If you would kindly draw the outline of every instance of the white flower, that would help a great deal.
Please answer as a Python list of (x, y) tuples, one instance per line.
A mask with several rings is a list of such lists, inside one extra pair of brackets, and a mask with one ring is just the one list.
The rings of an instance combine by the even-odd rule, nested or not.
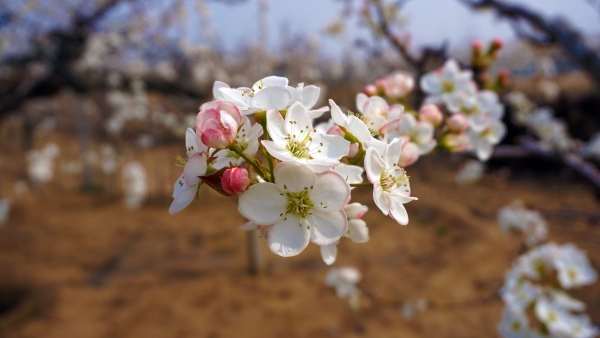
[(537, 319), (538, 319), (546, 325), (550, 333), (557, 333), (565, 330), (568, 325), (569, 320), (572, 315), (567, 311), (544, 297), (540, 297), (536, 302), (534, 310)]
[(362, 93), (356, 95), (356, 105), (359, 112), (363, 115), (362, 120), (372, 134), (377, 134), (384, 135), (391, 132), (396, 131), (404, 114), (404, 107), (399, 104), (389, 106), (383, 98), (376, 96), (369, 97)]
[[(349, 238), (355, 243), (366, 243), (369, 239), (368, 229), (366, 223), (360, 218), (368, 211), (368, 207), (359, 203), (350, 203), (343, 207), (348, 221), (348, 229), (344, 236), (345, 238)], [(339, 242), (338, 241), (330, 245), (320, 247), (322, 258), (327, 265), (331, 265), (335, 262), (337, 255), (337, 246)]]
[(556, 333), (561, 337), (584, 338), (592, 338), (597, 336), (600, 331), (598, 328), (593, 326), (589, 317), (584, 315), (570, 315), (572, 316), (567, 316), (563, 323), (560, 327), (555, 328)]
[(328, 171), (317, 175), (308, 166), (294, 162), (282, 162), (274, 169), (275, 183), (265, 182), (253, 185), (239, 197), (239, 211), (245, 217), (258, 225), (269, 225), (268, 240), (269, 247), (273, 253), (286, 257), (297, 255), (305, 249), (310, 241), (318, 245), (329, 245), (340, 239), (348, 228), (347, 218), (343, 208), (349, 197), (350, 191), (348, 184), (339, 174)]
[(495, 92), (487, 90), (479, 91), (473, 87), (474, 93), (469, 93), (465, 91), (455, 93), (449, 96), (447, 104), (449, 110), (454, 113), (462, 113), (467, 117), (471, 129), (475, 131), (482, 131), (488, 125), (490, 121), (497, 121), (501, 119), (504, 113), (504, 107), (499, 101), (498, 95)]
[(355, 184), (362, 183), (363, 179), (362, 175), (364, 171), (364, 169), (360, 167), (355, 165), (350, 165), (341, 163), (330, 169), (339, 174), (350, 184)]
[(10, 206), (11, 208), (10, 202), (6, 199), (1, 199), (0, 202), (0, 225), (4, 224), (8, 219), (9, 218)]
[(288, 110), (284, 119), (278, 111), (274, 110), (267, 111), (267, 127), (271, 140), (263, 140), (262, 143), (270, 154), (281, 161), (292, 161), (308, 165), (312, 169), (316, 172), (323, 172), (340, 163), (339, 160), (348, 154), (350, 142), (339, 136), (323, 134), (314, 131), (311, 120), (308, 115), (306, 109), (301, 103), (297, 102), (292, 105)]
[(362, 278), (362, 276), (358, 269), (351, 267), (342, 267), (340, 268), (334, 268), (330, 269), (327, 275), (325, 283), (328, 286), (335, 288), (337, 296), (340, 298), (346, 298), (350, 296), (357, 291), (356, 285)]
[(337, 104), (333, 100), (329, 100), (331, 107), (331, 117), (334, 123), (338, 125), (345, 132), (349, 133), (353, 136), (359, 141), (366, 147), (367, 147), (372, 137), (368, 127), (362, 120), (357, 117), (353, 115), (347, 115), (343, 114), (341, 110)]
[(586, 144), (581, 151), (581, 153), (584, 157), (589, 158), (594, 158), (598, 160), (600, 160), (600, 133), (596, 133), (596, 134), (591, 137), (591, 138)]
[(573, 244), (569, 243), (559, 247), (555, 257), (555, 266), (558, 272), (558, 278), (562, 287), (569, 289), (575, 287), (594, 283), (597, 279), (597, 275), (595, 271), (591, 266), (586, 255)]
[[(258, 150), (259, 146), (259, 138), (263, 133), (261, 125), (257, 123), (252, 125), (248, 117), (244, 116), (242, 119), (242, 124), (237, 132), (236, 139), (236, 143), (249, 158), (253, 158)], [(244, 161), (244, 159), (234, 152), (227, 149), (221, 149), (216, 154), (217, 159), (212, 164), (213, 168), (220, 169), (229, 166), (230, 162), (234, 166), (240, 166)]]
[(470, 86), (473, 86), (472, 77), (472, 72), (468, 70), (464, 71), (461, 71), (459, 66), (455, 59), (451, 59), (446, 61), (443, 67), (424, 75), (420, 80), (420, 85), (423, 91), (427, 93), (428, 95), (427, 101), (435, 103), (448, 102), (451, 95), (457, 92), (468, 91)]
[(493, 146), (499, 143), (503, 138), (506, 133), (506, 126), (500, 121), (496, 120), (492, 120), (485, 128), (480, 131), (476, 131), (471, 129), (468, 132), (470, 141), (471, 149), (481, 161), (487, 161), (491, 157), (493, 150)]
[(540, 139), (543, 146), (550, 149), (555, 149), (559, 151), (568, 151), (573, 148), (574, 144), (568, 133), (568, 129), (565, 123), (556, 119), (553, 115), (553, 111), (549, 108), (544, 107), (533, 112), (529, 118), (526, 125), (533, 130)]
[[(367, 149), (365, 160), (365, 168), (368, 180), (373, 184), (373, 195), (375, 203), (384, 215), (389, 215), (400, 224), (404, 225), (408, 224), (408, 215), (403, 204), (418, 199), (414, 197), (410, 197), (410, 191), (409, 178), (406, 174), (405, 170), (397, 165), (401, 152), (402, 140), (396, 139), (383, 148), (379, 146), (373, 146)], [(376, 141), (371, 143), (378, 144)]]
[(146, 171), (140, 162), (134, 161), (126, 164), (123, 169), (123, 176), (125, 196), (125, 203), (128, 208), (135, 209), (140, 207), (146, 198), (148, 191), (148, 187)]
[(404, 114), (400, 122), (397, 133), (392, 133), (393, 137), (402, 136), (407, 136), (410, 140), (410, 142), (416, 144), (419, 150), (419, 155), (423, 155), (428, 153), (434, 149), (437, 144), (436, 140), (434, 138), (434, 134), (435, 128), (432, 123), (426, 120), (422, 120), (418, 121), (412, 114)]
[(455, 176), (455, 182), (461, 185), (478, 183), (483, 177), (485, 172), (485, 165), (483, 162), (476, 160), (469, 160), (461, 166)]
[(522, 338), (531, 337), (529, 334), (529, 325), (526, 316), (520, 313), (514, 311), (509, 308), (505, 307), (503, 311), (502, 319), (498, 327), (499, 332), (506, 338)]
[(184, 168), (184, 172), (177, 180), (174, 185), (174, 190), (173, 195), (174, 200), (170, 206), (169, 213), (173, 215), (184, 209), (192, 202), (201, 183), (200, 176), (206, 175), (207, 165), (207, 152), (208, 148), (203, 144), (192, 129), (188, 128), (186, 131), (186, 144), (187, 160), (183, 160)]
[(498, 221), (503, 231), (508, 232), (512, 230), (517, 230), (522, 232), (525, 236), (527, 245), (530, 246), (536, 245), (546, 237), (548, 230), (547, 224), (542, 216), (538, 211), (526, 209), (524, 203), (521, 201), (517, 200), (500, 209), (498, 213)]

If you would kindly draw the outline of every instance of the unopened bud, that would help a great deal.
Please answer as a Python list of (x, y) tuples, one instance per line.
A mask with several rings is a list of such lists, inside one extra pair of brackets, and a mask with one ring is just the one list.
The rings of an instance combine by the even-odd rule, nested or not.
[(423, 106), (419, 111), (418, 115), (420, 120), (424, 121), (428, 121), (436, 127), (440, 125), (443, 119), (443, 115), (439, 108), (434, 103), (428, 103)]
[(249, 175), (248, 171), (244, 168), (234, 167), (236, 168), (230, 168), (225, 171), (221, 179), (221, 183), (224, 191), (232, 195), (238, 195), (246, 191), (248, 187), (250, 182)]
[(457, 133), (461, 133), (465, 131), (469, 128), (469, 122), (465, 115), (463, 114), (453, 114), (447, 121), (447, 126), (450, 131)]
[(378, 91), (376, 86), (372, 84), (368, 84), (363, 88), (363, 92), (367, 95), (370, 96), (376, 96)]

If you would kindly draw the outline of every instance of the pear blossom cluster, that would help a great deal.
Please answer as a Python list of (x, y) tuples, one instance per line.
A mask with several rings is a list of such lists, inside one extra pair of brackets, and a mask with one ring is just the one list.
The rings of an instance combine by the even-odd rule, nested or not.
[(333, 268), (329, 270), (324, 283), (329, 287), (334, 288), (337, 296), (342, 299), (348, 299), (350, 307), (356, 310), (360, 308), (361, 304), (361, 292), (357, 285), (362, 280), (362, 275), (359, 270), (354, 267), (349, 266), (345, 267)]
[(125, 195), (125, 199), (124, 201), (126, 206), (131, 209), (136, 209), (141, 207), (147, 196), (148, 192), (148, 181), (146, 171), (142, 163), (137, 161), (133, 161), (125, 164), (122, 170), (122, 176)]
[(539, 211), (527, 208), (524, 202), (519, 200), (515, 200), (510, 204), (500, 209), (498, 213), (498, 222), (501, 228), (505, 232), (520, 232), (524, 235), (526, 244), (530, 247), (537, 245), (546, 238), (548, 231), (548, 226), (545, 220)]
[(521, 256), (507, 273), (504, 285), (501, 290), (500, 294), (505, 304), (502, 321), (499, 325), (499, 330), (502, 335), (508, 338), (525, 337), (558, 337), (589, 338), (596, 337), (600, 330), (592, 324), (589, 316), (582, 314), (586, 307), (585, 303), (570, 296), (568, 291), (574, 288), (592, 284), (597, 280), (597, 273), (591, 266), (584, 252), (571, 243), (560, 245), (553, 243), (548, 243), (536, 247)]
[[(238, 210), (249, 222), (241, 227), (248, 230), (258, 229), (268, 242), (268, 246), (273, 253), (285, 257), (298, 255), (311, 243), (320, 247), (323, 260), (331, 265), (337, 258), (337, 246), (343, 237), (355, 243), (363, 243), (369, 240), (367, 224), (360, 218), (367, 212), (367, 206), (351, 201), (351, 190), (356, 187), (372, 187), (374, 202), (380, 210), (401, 225), (408, 224), (408, 213), (403, 205), (416, 199), (410, 195), (409, 177), (403, 166), (408, 165), (420, 151), (430, 151), (435, 145), (435, 141), (418, 133), (419, 123), (414, 117), (405, 119), (404, 108), (401, 104), (389, 105), (384, 99), (359, 94), (356, 99), (360, 114), (351, 112), (346, 114), (333, 100), (329, 100), (329, 106), (318, 106), (320, 88), (313, 85), (306, 86), (302, 83), (294, 87), (289, 86), (287, 78), (272, 76), (259, 80), (250, 87), (233, 88), (222, 82), (216, 81), (213, 88), (214, 101), (201, 104), (194, 131), (190, 127), (186, 132), (186, 157), (177, 157), (184, 173), (176, 180), (170, 213), (176, 214), (193, 201), (201, 185), (206, 185), (226, 196), (238, 196)], [(331, 110), (331, 120), (315, 126), (314, 120)], [(408, 143), (414, 145), (417, 154), (413, 155), (406, 149)]]
[(54, 143), (49, 143), (39, 150), (32, 150), (27, 153), (28, 167), (28, 174), (31, 180), (36, 184), (44, 184), (50, 182), (54, 176), (54, 162), (60, 152), (60, 148)]

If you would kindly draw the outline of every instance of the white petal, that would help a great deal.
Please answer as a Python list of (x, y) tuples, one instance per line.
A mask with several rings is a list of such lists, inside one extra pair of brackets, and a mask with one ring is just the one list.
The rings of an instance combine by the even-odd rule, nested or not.
[(355, 116), (348, 116), (348, 128), (351, 133), (355, 137), (361, 142), (367, 146), (372, 138), (372, 137), (368, 127), (363, 121), (359, 119)]
[(296, 159), (285, 147), (280, 145), (280, 144), (273, 141), (266, 140), (262, 140), (261, 142), (270, 155), (281, 161), (295, 161)]
[(330, 109), (329, 107), (325, 106), (317, 109), (315, 109), (309, 110), (308, 113), (309, 118), (313, 119), (313, 120), (318, 118), (321, 117), (324, 113), (329, 111)]
[(403, 204), (417, 199), (413, 197), (409, 197), (398, 195), (389, 195), (390, 207), (390, 213), (389, 211), (390, 216), (400, 224), (404, 225), (408, 224), (408, 215), (403, 205)]
[(373, 190), (373, 195), (374, 201), (377, 206), (382, 212), (386, 217), (389, 213), (390, 209), (390, 201), (386, 193), (384, 193), (379, 183), (379, 181), (376, 182), (378, 183), (374, 183)]
[(281, 193), (275, 184), (266, 182), (253, 185), (245, 192), (239, 196), (239, 203), (238, 210), (247, 219), (259, 225), (271, 225), (276, 223), (281, 220), (287, 206), (287, 199)]
[(343, 177), (337, 173), (329, 171), (317, 175), (314, 189), (309, 190), (309, 195), (315, 209), (320, 212), (331, 212), (341, 209), (345, 206), (346, 202), (350, 196), (350, 187)]
[(329, 103), (331, 107), (331, 117), (335, 124), (336, 124), (341, 127), (348, 128), (348, 125), (347, 116), (343, 114), (341, 110), (337, 104), (332, 100), (330, 98)]
[(347, 218), (350, 219), (356, 219), (360, 218), (368, 211), (368, 207), (359, 203), (355, 202), (356, 203), (351, 203), (344, 206), (344, 209), (346, 213)]
[(392, 167), (397, 166), (402, 150), (402, 147), (404, 140), (400, 138), (396, 138), (389, 143), (387, 151), (385, 154), (384, 159), (384, 163), (385, 163), (387, 167)]
[(356, 104), (357, 108), (360, 113), (363, 113), (365, 104), (368, 100), (368, 96), (363, 93), (358, 93), (356, 97)]
[(300, 102), (296, 102), (288, 108), (285, 118), (285, 129), (287, 133), (293, 135), (291, 136), (298, 140), (303, 140), (304, 136), (308, 132), (313, 132), (312, 122), (310, 118), (308, 117), (308, 113), (306, 109)]
[(204, 176), (206, 174), (207, 166), (206, 162), (207, 158), (206, 153), (194, 153), (188, 160), (184, 168), (183, 174), (184, 180), (187, 186), (192, 186), (198, 184), (200, 181), (200, 176)]
[(349, 165), (341, 163), (331, 169), (331, 170), (341, 175), (349, 184), (353, 184), (362, 183), (363, 179), (362, 175), (364, 171), (364, 169), (358, 166), (353, 165)]
[(337, 244), (331, 244), (333, 245), (321, 246), (320, 245), (320, 250), (323, 261), (328, 265), (330, 265), (334, 263), (336, 259), (337, 255)]
[(230, 88), (220, 88), (220, 91), (224, 100), (226, 101), (230, 101), (235, 104), (238, 108), (242, 109), (246, 109), (247, 107), (247, 100), (245, 97), (245, 92), (238, 89)]
[(310, 237), (310, 231), (307, 227), (306, 221), (296, 215), (288, 215), (287, 217), (269, 228), (268, 237), (268, 243), (270, 250), (274, 253), (283, 257), (289, 257), (297, 255), (303, 251), (308, 245)]
[(305, 190), (309, 190), (317, 183), (317, 176), (308, 166), (294, 162), (283, 162), (278, 164), (274, 171), (276, 185), (281, 192), (300, 192)]
[(266, 111), (267, 123), (267, 128), (269, 135), (270, 139), (277, 143), (282, 144), (287, 143), (286, 136), (287, 135), (285, 127), (285, 122), (283, 117), (279, 111), (274, 109)]
[(200, 140), (197, 136), (193, 129), (189, 128), (187, 128), (185, 138), (186, 136), (186, 147), (187, 157), (189, 157), (194, 154), (198, 152), (202, 152), (207, 150), (208, 149)]
[(172, 215), (175, 215), (189, 205), (193, 200), (196, 194), (197, 186), (193, 186), (187, 187), (176, 196), (173, 201), (169, 209), (169, 213)]
[(219, 101), (225, 100), (221, 91), (221, 88), (230, 88), (230, 86), (223, 82), (219, 81), (215, 81), (213, 85), (212, 93), (215, 100), (221, 100)]
[(174, 191), (172, 195), (172, 197), (176, 197), (184, 191), (187, 187), (183, 175), (181, 175), (176, 181), (174, 185)]
[(476, 153), (480, 161), (486, 161), (491, 157), (493, 150), (493, 146), (490, 144), (484, 141), (479, 141), (475, 146)]
[[(323, 134), (318, 132), (313, 134), (312, 139), (311, 147), (310, 148), (312, 157), (317, 158), (324, 159), (322, 158), (333, 159), (337, 161), (336, 165), (341, 158), (348, 155), (350, 147), (350, 142), (346, 140), (342, 137), (337, 135), (333, 135)], [(322, 152), (318, 152), (319, 149)], [(333, 165), (329, 166), (332, 167)]]
[(307, 86), (302, 89), (302, 103), (306, 108), (310, 110), (317, 102), (319, 98), (320, 92), (320, 88), (316, 86), (312, 85), (308, 86)]
[(250, 231), (254, 230), (258, 228), (258, 225), (250, 221), (248, 221), (237, 228), (248, 231)]
[(350, 238), (353, 242), (358, 243), (364, 243), (369, 241), (369, 231), (366, 224), (363, 220), (357, 219), (350, 219), (348, 222), (348, 229)]
[(423, 91), (429, 94), (438, 94), (442, 92), (442, 86), (439, 75), (434, 72), (431, 72), (426, 74), (422, 77), (420, 81), (420, 85)]
[(266, 77), (256, 83), (262, 83), (263, 87), (275, 87), (279, 86), (280, 87), (284, 87), (288, 86), (289, 81), (287, 78), (283, 77), (273, 76), (268, 76), (270, 77)]
[(260, 108), (266, 111), (270, 109), (275, 109), (280, 110), (285, 109), (292, 96), (292, 94), (290, 90), (284, 87), (270, 87), (262, 90), (255, 94), (251, 101), (251, 106), (256, 108)]
[(366, 174), (369, 181), (374, 184), (378, 184), (382, 173), (385, 169), (385, 165), (378, 151), (375, 148), (371, 147), (367, 149), (364, 161)]
[(311, 226), (310, 231), (310, 241), (313, 243), (321, 246), (326, 245), (331, 245), (341, 238), (341, 236), (348, 230), (348, 222), (345, 214), (343, 210), (338, 210), (340, 211), (326, 213), (316, 212), (309, 216), (308, 222)]

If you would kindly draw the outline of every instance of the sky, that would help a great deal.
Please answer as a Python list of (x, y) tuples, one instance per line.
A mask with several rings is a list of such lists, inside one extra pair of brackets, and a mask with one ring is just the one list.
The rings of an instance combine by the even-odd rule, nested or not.
[[(505, 20), (498, 19), (492, 12), (472, 11), (459, 0), (409, 0), (403, 9), (408, 21), (406, 28), (412, 32), (414, 49), (426, 45), (439, 45), (445, 41), (449, 42), (451, 50), (474, 39), (489, 40), (493, 38), (501, 38), (507, 40), (515, 38), (512, 28)], [(274, 51), (279, 44), (281, 28), (286, 25), (293, 34), (302, 34), (319, 39), (323, 52), (330, 56), (339, 56), (343, 51), (342, 44), (336, 39), (329, 37), (323, 32), (328, 23), (340, 16), (342, 5), (340, 1), (330, 0), (269, 0), (268, 30), (269, 28), (268, 47)], [(213, 26), (227, 50), (232, 51), (240, 44), (258, 42), (258, 0), (248, 0), (242, 4), (230, 5), (208, 1)], [(588, 0), (504, 0), (513, 3), (517, 3), (538, 11), (548, 18), (562, 17), (568, 20), (573, 26), (587, 34), (600, 36), (600, 11), (596, 11)], [(369, 36), (367, 31), (358, 27), (356, 17), (350, 21), (348, 34), (353, 40), (359, 37)]]

